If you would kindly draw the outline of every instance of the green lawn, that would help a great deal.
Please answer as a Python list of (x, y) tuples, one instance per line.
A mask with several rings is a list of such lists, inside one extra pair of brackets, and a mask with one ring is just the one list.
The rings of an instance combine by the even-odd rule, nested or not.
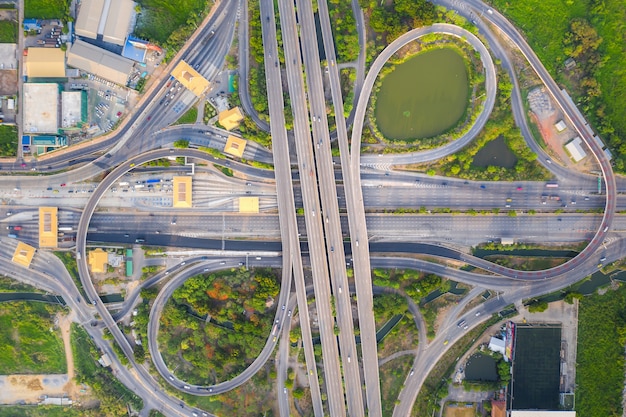
[(184, 124), (191, 124), (195, 123), (197, 119), (198, 111), (197, 106), (196, 108), (195, 106), (191, 108), (184, 114), (174, 123), (175, 125)]
[(48, 19), (63, 18), (68, 12), (69, 1), (65, 0), (24, 0), (25, 18)]
[(0, 276), (0, 293), (30, 292), (39, 293), (44, 293), (44, 291), (26, 284), (24, 284), (18, 281), (5, 276)]
[(414, 360), (414, 355), (406, 355), (390, 361), (381, 366), (379, 370), (380, 377), (382, 408), (383, 415), (388, 416), (392, 415), (396, 401), (405, 381), (409, 374)]
[(622, 285), (620, 289), (616, 291), (609, 290), (606, 294), (584, 297), (580, 302), (578, 334), (576, 381), (576, 410), (578, 415), (594, 417), (621, 415), (622, 389), (624, 377), (624, 346), (626, 331), (626, 288)]
[(4, 125), (0, 125), (0, 156), (15, 156), (17, 152), (18, 138), (18, 132), (15, 126)]
[(63, 343), (58, 329), (51, 331), (54, 325), (54, 315), (61, 307), (35, 302), (9, 302), (0, 304), (0, 369), (3, 374), (19, 373), (24, 374), (61, 374), (67, 372), (67, 367)]
[(0, 43), (17, 43), (17, 23), (13, 21), (0, 21)]

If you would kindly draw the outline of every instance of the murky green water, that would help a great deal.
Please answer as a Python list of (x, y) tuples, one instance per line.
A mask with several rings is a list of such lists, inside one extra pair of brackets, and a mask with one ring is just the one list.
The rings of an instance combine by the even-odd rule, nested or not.
[(397, 66), (394, 71), (385, 77), (378, 95), (375, 113), (379, 129), (384, 136), (390, 139), (424, 138), (438, 135), (455, 126), (464, 114), (468, 100), (468, 76), (463, 59), (456, 51), (449, 48), (443, 48), (422, 53)]

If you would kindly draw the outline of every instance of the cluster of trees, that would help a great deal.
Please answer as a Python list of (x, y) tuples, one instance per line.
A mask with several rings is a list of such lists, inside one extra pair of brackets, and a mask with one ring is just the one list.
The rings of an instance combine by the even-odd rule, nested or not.
[(260, 15), (259, 0), (251, 0), (248, 5), (249, 15), (249, 49), (251, 59), (249, 69), (249, 90), (252, 103), (258, 114), (269, 121), (268, 112), (267, 89), (266, 85), (264, 61), (264, 53), (262, 33), (262, 19)]
[(450, 287), (450, 282), (435, 274), (426, 274), (419, 271), (411, 270), (388, 270), (375, 268), (373, 271), (373, 277), (372, 279), (373, 285), (401, 289), (418, 303), (421, 299), (434, 291), (439, 290), (446, 293)]
[(15, 156), (17, 151), (18, 141), (18, 134), (16, 126), (4, 125), (0, 125), (0, 156)]
[(266, 302), (276, 297), (280, 291), (278, 279), (271, 269), (258, 269), (253, 272), (240, 268), (222, 272), (195, 277), (188, 280), (174, 292), (172, 299), (166, 306), (162, 314), (159, 341), (165, 359), (172, 369), (180, 365), (179, 370), (190, 383), (212, 383), (230, 378), (243, 370), (257, 355), (271, 331), (272, 321), (271, 309), (266, 308)]
[(392, 2), (386, 2), (381, 6), (380, 2), (376, 0), (361, 0), (360, 5), (369, 16), (370, 27), (377, 33), (377, 43), (383, 40), (386, 45), (391, 42), (404, 33), (414, 28), (428, 25), (434, 22), (436, 15), (435, 5), (425, 0), (395, 0)]
[(339, 0), (330, 0), (328, 3), (329, 14), (333, 31), (333, 35), (336, 51), (338, 61), (343, 62), (355, 61), (358, 57), (359, 51), (359, 45), (355, 19), (352, 11), (351, 2)]

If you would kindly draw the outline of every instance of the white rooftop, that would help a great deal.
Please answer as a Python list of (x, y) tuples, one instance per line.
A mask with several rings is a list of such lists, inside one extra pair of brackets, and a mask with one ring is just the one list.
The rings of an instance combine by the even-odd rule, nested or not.
[(586, 157), (587, 155), (582, 145), (582, 141), (579, 137), (575, 137), (572, 141), (565, 145), (565, 147), (575, 162), (578, 162)]
[(554, 411), (532, 410), (512, 410), (510, 417), (576, 417), (576, 411)]

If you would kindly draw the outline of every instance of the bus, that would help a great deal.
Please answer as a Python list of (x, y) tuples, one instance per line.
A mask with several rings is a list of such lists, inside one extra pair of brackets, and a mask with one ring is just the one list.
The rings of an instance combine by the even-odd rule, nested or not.
[(279, 325), (275, 324), (273, 329), (272, 334), (273, 335), (275, 336), (277, 332), (278, 328), (278, 326)]
[(73, 227), (69, 226), (62, 226), (64, 227), (59, 227), (58, 230), (61, 231), (72, 231), (73, 229)]
[(560, 186), (556, 183), (547, 183), (546, 186), (548, 188), (557, 188)]
[(145, 182), (148, 184), (161, 183), (161, 179), (151, 178), (153, 179), (149, 179)]

